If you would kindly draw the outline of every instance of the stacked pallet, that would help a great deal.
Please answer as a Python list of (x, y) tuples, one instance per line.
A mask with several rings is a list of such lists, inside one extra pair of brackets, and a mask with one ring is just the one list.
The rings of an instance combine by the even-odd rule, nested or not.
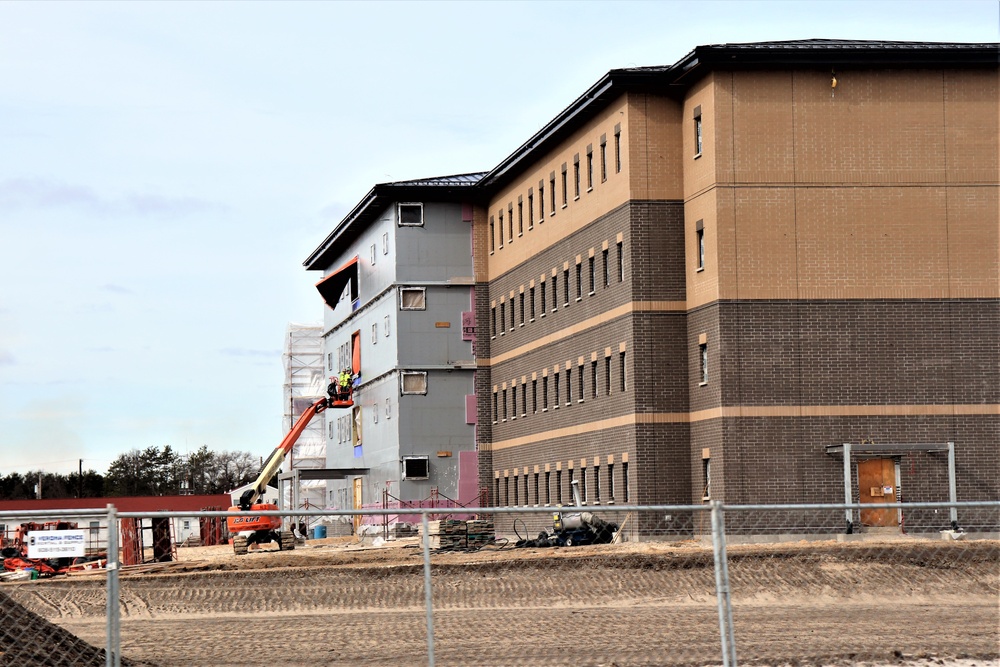
[(466, 545), (466, 522), (461, 520), (443, 519), (443, 520), (428, 521), (429, 547), (433, 549), (464, 549)]
[(492, 544), (495, 540), (495, 530), (493, 520), (478, 519), (466, 521), (467, 533), (467, 540), (468, 548), (472, 549), (479, 548)]

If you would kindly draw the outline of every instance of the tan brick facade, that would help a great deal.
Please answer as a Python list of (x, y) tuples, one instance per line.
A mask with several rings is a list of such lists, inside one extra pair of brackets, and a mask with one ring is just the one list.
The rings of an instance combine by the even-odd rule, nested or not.
[[(537, 147), (485, 180), (487, 197), (477, 219), (477, 277), (486, 301), (479, 305), (479, 400), (482, 479), (492, 479), (491, 501), (510, 505), (570, 503), (569, 478), (583, 481), (589, 503), (702, 503), (704, 496), (703, 460), (712, 459), (711, 497), (731, 502), (843, 502), (842, 464), (826, 454), (825, 446), (871, 438), (884, 443), (954, 442), (961, 465), (959, 500), (994, 498), (1000, 493), (1000, 240), (997, 67), (993, 65), (843, 68), (833, 89), (831, 67), (775, 66), (784, 55), (776, 49), (772, 66), (729, 71), (718, 67), (671, 87), (622, 80), (620, 93), (585, 115), (586, 106), (566, 111), (568, 128), (537, 138)], [(935, 471), (903, 478), (908, 500), (947, 500), (940, 460), (929, 454), (899, 450), (896, 464)]]

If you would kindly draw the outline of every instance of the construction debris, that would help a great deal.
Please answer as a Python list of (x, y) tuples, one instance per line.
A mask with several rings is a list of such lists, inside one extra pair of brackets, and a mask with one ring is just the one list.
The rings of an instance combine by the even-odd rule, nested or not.
[(495, 539), (494, 525), (492, 521), (486, 520), (471, 520), (467, 521), (451, 519), (428, 521), (429, 548), (437, 550), (453, 550), (478, 549), (493, 543)]

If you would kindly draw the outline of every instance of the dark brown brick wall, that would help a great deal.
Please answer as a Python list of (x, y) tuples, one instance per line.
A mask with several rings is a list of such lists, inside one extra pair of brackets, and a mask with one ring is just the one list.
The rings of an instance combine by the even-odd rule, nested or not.
[(722, 374), (723, 405), (819, 405), (994, 404), (1000, 402), (1000, 302), (993, 300), (938, 300), (894, 301), (866, 301), (779, 302), (761, 301), (720, 304), (721, 356), (717, 371)]

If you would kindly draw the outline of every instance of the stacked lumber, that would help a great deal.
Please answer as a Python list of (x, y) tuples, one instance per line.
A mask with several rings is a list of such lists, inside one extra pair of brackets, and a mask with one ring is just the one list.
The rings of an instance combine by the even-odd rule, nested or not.
[(493, 521), (484, 519), (475, 519), (466, 522), (467, 532), (467, 540), (468, 548), (472, 549), (479, 548), (492, 544), (495, 540), (495, 530)]
[(463, 549), (466, 545), (466, 522), (461, 520), (443, 519), (428, 522), (429, 547), (433, 549)]

